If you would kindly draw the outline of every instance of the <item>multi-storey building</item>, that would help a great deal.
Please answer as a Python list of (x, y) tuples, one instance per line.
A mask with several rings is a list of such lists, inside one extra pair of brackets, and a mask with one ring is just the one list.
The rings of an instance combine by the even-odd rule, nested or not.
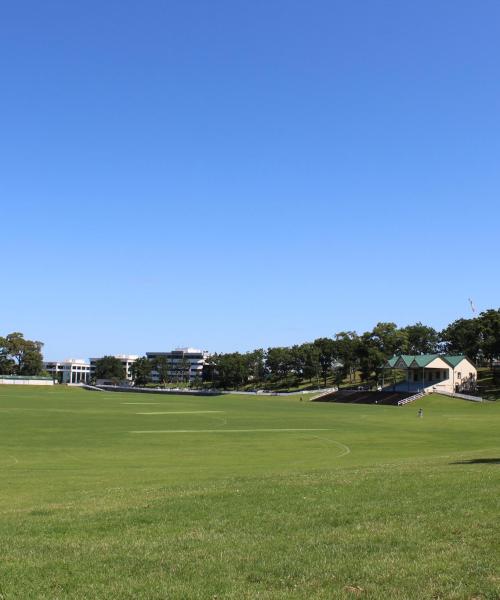
[(90, 381), (91, 371), (91, 365), (83, 359), (73, 359), (69, 358), (62, 361), (48, 361), (44, 362), (44, 368), (52, 377), (55, 382), (65, 384), (86, 383)]
[[(209, 352), (189, 347), (187, 348), (178, 348), (169, 352), (147, 352), (146, 357), (155, 363), (164, 358), (170, 381), (179, 382), (186, 382), (201, 381), (202, 377), (203, 368), (209, 356)], [(161, 380), (160, 373), (155, 369), (151, 373), (152, 380), (157, 382)]]

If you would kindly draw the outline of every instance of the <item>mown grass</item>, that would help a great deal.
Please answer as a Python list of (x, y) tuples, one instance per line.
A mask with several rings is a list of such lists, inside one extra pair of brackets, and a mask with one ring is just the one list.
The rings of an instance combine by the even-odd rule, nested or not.
[[(64, 388), (45, 389), (0, 387), (0, 599), (252, 599), (361, 598), (386, 599), (500, 599), (500, 404), (477, 404), (433, 395), (404, 408), (300, 402), (298, 397), (251, 397), (245, 396), (189, 397), (87, 392)], [(130, 433), (151, 430), (190, 430), (186, 433)], [(416, 418), (417, 408), (424, 407), (424, 419)]]

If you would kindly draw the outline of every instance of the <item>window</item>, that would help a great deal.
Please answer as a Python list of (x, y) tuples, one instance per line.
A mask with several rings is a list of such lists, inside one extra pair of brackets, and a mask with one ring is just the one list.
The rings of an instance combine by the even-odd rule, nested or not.
[(461, 372), (457, 372), (457, 378), (460, 379), (461, 379)]

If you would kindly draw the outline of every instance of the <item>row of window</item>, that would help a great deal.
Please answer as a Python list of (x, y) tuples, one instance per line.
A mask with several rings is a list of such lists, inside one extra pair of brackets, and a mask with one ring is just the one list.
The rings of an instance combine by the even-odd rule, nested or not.
[[(424, 370), (424, 376), (428, 381), (446, 379), (448, 378), (448, 370)], [(417, 382), (422, 380), (422, 373), (417, 370), (413, 370), (413, 382)]]
[(56, 366), (48, 365), (46, 366), (47, 370), (70, 370), (85, 371), (89, 373), (90, 369), (89, 367), (81, 366), (66, 366), (62, 365)]

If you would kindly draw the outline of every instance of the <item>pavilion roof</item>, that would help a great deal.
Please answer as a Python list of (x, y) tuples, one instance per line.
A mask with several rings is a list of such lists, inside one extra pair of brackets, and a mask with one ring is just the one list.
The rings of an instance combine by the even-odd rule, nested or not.
[(466, 355), (448, 355), (432, 354), (410, 355), (401, 354), (399, 355), (395, 355), (387, 360), (385, 367), (392, 368), (401, 361), (408, 368), (411, 366), (417, 366), (421, 368), (425, 368), (429, 364), (437, 358), (440, 358), (446, 362), (451, 366), (454, 367), (459, 364), (462, 360), (466, 359)]

